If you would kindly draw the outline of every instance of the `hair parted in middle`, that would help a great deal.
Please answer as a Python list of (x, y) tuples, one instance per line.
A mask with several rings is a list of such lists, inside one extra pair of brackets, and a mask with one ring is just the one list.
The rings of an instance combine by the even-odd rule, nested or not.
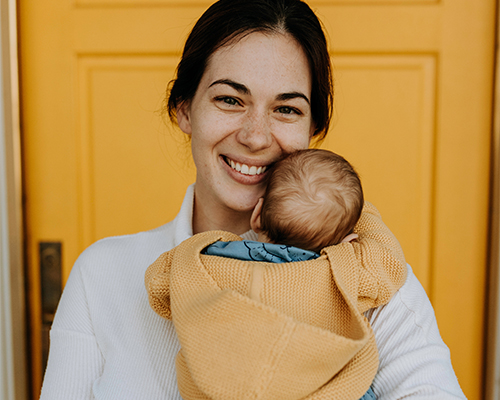
[(308, 59), (312, 77), (311, 112), (315, 127), (314, 137), (320, 142), (327, 134), (333, 110), (333, 84), (331, 72), (331, 63), (324, 32), (318, 18), (306, 3), (300, 0), (219, 0), (207, 9), (194, 26), (186, 41), (181, 60), (177, 68), (176, 77), (168, 86), (166, 110), (172, 122), (176, 123), (176, 110), (181, 104), (192, 100), (212, 55), (218, 49), (253, 32), (262, 32), (272, 34), (289, 34), (299, 43)]
[(274, 165), (264, 197), (261, 213), (261, 230), (274, 243), (289, 245), (318, 252), (324, 247), (340, 243), (353, 229), (360, 217), (364, 203), (363, 192), (359, 176), (349, 162), (339, 155), (327, 150), (317, 149), (307, 149), (294, 152)]

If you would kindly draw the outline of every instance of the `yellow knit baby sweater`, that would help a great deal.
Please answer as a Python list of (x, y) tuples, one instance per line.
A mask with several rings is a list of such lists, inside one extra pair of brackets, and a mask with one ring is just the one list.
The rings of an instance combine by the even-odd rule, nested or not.
[(160, 256), (147, 270), (145, 280), (151, 306), (160, 316), (173, 320), (181, 346), (176, 361), (177, 377), (180, 394), (186, 400), (288, 400), (359, 399), (368, 389), (377, 371), (378, 355), (373, 332), (362, 312), (386, 304), (406, 280), (406, 265), (400, 245), (382, 221), (378, 212), (372, 205), (366, 204), (355, 231), (359, 236), (358, 241), (324, 248), (317, 260), (278, 264), (238, 260), (200, 254), (205, 247), (219, 240), (226, 241), (243, 240), (238, 236), (224, 231), (211, 231), (196, 235)]

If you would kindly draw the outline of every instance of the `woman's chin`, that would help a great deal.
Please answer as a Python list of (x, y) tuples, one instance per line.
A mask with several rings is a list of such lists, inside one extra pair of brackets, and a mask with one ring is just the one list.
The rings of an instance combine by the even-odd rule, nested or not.
[(225, 202), (225, 206), (230, 209), (236, 212), (241, 213), (245, 213), (252, 212), (258, 201), (260, 197), (264, 196), (264, 190), (238, 190), (236, 188), (231, 192), (231, 196), (226, 196)]
[(251, 213), (256, 205), (258, 201), (259, 197), (255, 197), (257, 198), (251, 200), (247, 198), (239, 202), (234, 202), (234, 199), (232, 202), (229, 206), (231, 209), (238, 213), (246, 214), (247, 213)]

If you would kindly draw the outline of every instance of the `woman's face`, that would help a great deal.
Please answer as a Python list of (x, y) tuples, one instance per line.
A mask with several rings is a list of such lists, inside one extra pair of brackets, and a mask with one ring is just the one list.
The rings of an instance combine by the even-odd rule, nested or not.
[(306, 55), (300, 46), (292, 37), (282, 34), (266, 34), (255, 32), (217, 50), (210, 59), (192, 102), (181, 105), (177, 113), (179, 126), (187, 134), (191, 135), (192, 153), (197, 169), (195, 192), (197, 207), (244, 212), (250, 212), (264, 192), (267, 172), (272, 164), (295, 150), (307, 148), (314, 129), (311, 113), (311, 74)]

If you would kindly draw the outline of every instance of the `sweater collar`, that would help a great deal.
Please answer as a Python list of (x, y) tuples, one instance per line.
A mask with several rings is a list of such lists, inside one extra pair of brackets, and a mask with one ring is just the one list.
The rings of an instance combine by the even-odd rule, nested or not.
[(175, 246), (177, 246), (185, 240), (193, 236), (192, 221), (193, 214), (194, 196), (194, 183), (187, 187), (185, 196), (179, 212), (175, 219)]

